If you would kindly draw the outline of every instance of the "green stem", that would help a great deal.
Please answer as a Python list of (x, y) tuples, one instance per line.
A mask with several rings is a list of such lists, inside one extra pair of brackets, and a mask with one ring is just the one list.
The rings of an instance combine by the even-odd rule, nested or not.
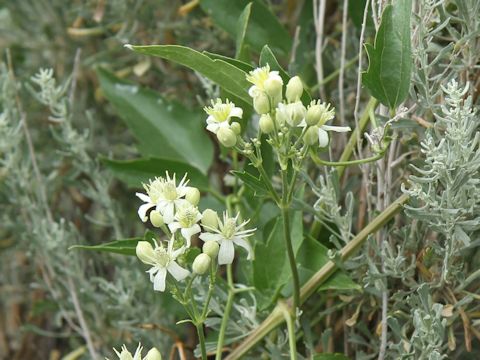
[(288, 206), (284, 205), (281, 210), (282, 214), (284, 237), (286, 242), (287, 252), (290, 268), (292, 274), (293, 292), (293, 306), (295, 314), (297, 308), (300, 304), (299, 300), (300, 294), (300, 286), (298, 272), (296, 264), (295, 256), (292, 243), (290, 228), (290, 221), (289, 217)]
[[(396, 200), (362, 230), (340, 251), (341, 260), (345, 261), (351, 257), (364, 243), (368, 237), (370, 235), (378, 230), (393, 218), (402, 208), (408, 199), (408, 195), (403, 195)], [(267, 318), (236, 348), (230, 353), (226, 360), (233, 360), (241, 358), (244, 355), (275, 328), (284, 322), (284, 317), (281, 307), (277, 305)], [(318, 288), (323, 283), (338, 269), (333, 261), (329, 261), (313, 275), (301, 289), (300, 296), (300, 303), (305, 302)]]
[(227, 327), (233, 303), (235, 293), (234, 284), (233, 286), (232, 265), (228, 263), (227, 268), (228, 295), (224, 314), (223, 317), (219, 334), (217, 345), (216, 355), (215, 360), (222, 360), (223, 346)]
[[(278, 304), (280, 306), (285, 320), (287, 324), (288, 336), (289, 339), (290, 357), (291, 360), (297, 360), (296, 340), (295, 327), (295, 319), (294, 321), (295, 316), (290, 312), (287, 305), (282, 302)], [(293, 311), (296, 311), (294, 307)]]
[(336, 162), (326, 161), (318, 157), (318, 155), (313, 152), (311, 152), (311, 157), (314, 162), (318, 165), (333, 166), (333, 167), (340, 166), (345, 166), (362, 164), (376, 161), (380, 159), (385, 155), (386, 149), (385, 150), (372, 157), (361, 159), (349, 161), (342, 161)]
[(271, 182), (262, 164), (257, 161), (251, 160), (252, 164), (257, 168), (264, 182), (277, 205), (281, 203), (281, 199), (280, 199)]
[(197, 324), (196, 323), (197, 334), (198, 334), (200, 349), (201, 347), (202, 360), (207, 360), (207, 353), (206, 349), (205, 338), (203, 328), (203, 324), (201, 323)]

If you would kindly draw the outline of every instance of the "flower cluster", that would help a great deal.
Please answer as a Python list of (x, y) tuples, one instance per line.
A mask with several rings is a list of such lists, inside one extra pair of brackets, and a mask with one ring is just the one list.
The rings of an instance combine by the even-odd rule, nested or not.
[(120, 352), (115, 349), (113, 349), (116, 354), (117, 355), (119, 360), (162, 360), (162, 357), (160, 353), (155, 347), (149, 350), (145, 357), (142, 358), (141, 352), (142, 354), (143, 347), (139, 344), (133, 356), (128, 350), (125, 345), (123, 345), (120, 351)]
[[(284, 82), (278, 71), (271, 71), (268, 63), (266, 66), (254, 69), (245, 77), (252, 85), (247, 93), (252, 97), (254, 110), (260, 115), (259, 128), (261, 132), (269, 135), (278, 144), (287, 132), (292, 132), (299, 127), (303, 129), (299, 134), (304, 144), (310, 147), (317, 145), (322, 148), (327, 147), (329, 143), (329, 131), (340, 132), (351, 131), (350, 127), (332, 126), (326, 124), (335, 117), (335, 109), (329, 104), (324, 103), (319, 100), (312, 100), (308, 106), (303, 105), (302, 98), (304, 88), (301, 79), (297, 76), (291, 78), (286, 85), (284, 93)], [(240, 133), (239, 123), (230, 123), (232, 116), (241, 118), (243, 111), (227, 100), (224, 104), (219, 98), (209, 107), (204, 108), (208, 115), (207, 122), (207, 129), (217, 134), (219, 140), (225, 147), (232, 147), (237, 144)]]
[[(165, 177), (158, 177), (144, 185), (146, 193), (139, 193), (135, 194), (145, 203), (139, 207), (138, 214), (141, 220), (146, 222), (149, 218), (153, 226), (161, 228), (166, 234), (170, 235), (170, 239), (165, 242), (155, 240), (138, 242), (136, 249), (137, 257), (151, 268), (147, 271), (156, 291), (165, 291), (168, 273), (177, 281), (182, 281), (192, 273), (178, 264), (177, 260), (191, 248), (193, 236), (200, 233), (199, 238), (204, 241), (203, 252), (195, 258), (192, 264), (192, 270), (194, 274), (203, 275), (218, 256), (218, 265), (231, 264), (234, 258), (234, 244), (246, 249), (248, 253), (248, 259), (252, 259), (253, 252), (247, 238), (253, 234), (255, 229), (243, 230), (248, 221), (239, 222), (239, 215), (231, 218), (225, 211), (222, 222), (216, 212), (211, 209), (207, 209), (201, 213), (197, 206), (200, 199), (200, 193), (198, 189), (188, 186), (188, 181), (185, 175), (177, 185), (175, 174), (171, 177), (167, 172)], [(227, 125), (219, 125), (219, 130), (223, 126), (228, 129)]]

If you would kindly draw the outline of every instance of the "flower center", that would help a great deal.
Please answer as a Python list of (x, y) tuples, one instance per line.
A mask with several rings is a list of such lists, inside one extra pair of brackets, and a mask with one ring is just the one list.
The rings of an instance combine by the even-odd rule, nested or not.
[(163, 195), (166, 200), (173, 200), (177, 199), (178, 195), (177, 192), (176, 185), (170, 182), (168, 182), (164, 184), (163, 191)]
[(231, 218), (230, 218), (225, 221), (222, 231), (223, 236), (224, 234), (225, 239), (231, 239), (235, 233), (236, 229), (236, 223), (235, 219)]
[(258, 87), (259, 89), (264, 90), (264, 85), (265, 81), (269, 78), (270, 73), (270, 69), (268, 65), (267, 66), (260, 68), (258, 68), (252, 71), (247, 75), (246, 80)]
[(187, 228), (191, 227), (196, 223), (198, 211), (193, 207), (187, 207), (180, 210), (178, 216), (178, 220), (182, 228)]
[(148, 185), (144, 185), (144, 187), (148, 195), (153, 203), (157, 203), (163, 191), (163, 184), (162, 179), (158, 178), (157, 178)]
[(171, 259), (164, 248), (157, 248), (156, 250), (155, 248), (155, 253), (156, 263), (161, 267), (166, 267), (169, 263)]

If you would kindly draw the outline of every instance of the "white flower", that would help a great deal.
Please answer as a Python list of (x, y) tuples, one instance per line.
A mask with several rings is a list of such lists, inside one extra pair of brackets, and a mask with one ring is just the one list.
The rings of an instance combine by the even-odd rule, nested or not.
[(287, 104), (281, 103), (278, 104), (277, 111), (276, 115), (277, 121), (280, 125), (284, 125), (286, 121), (292, 127), (300, 126), (298, 125), (305, 122), (306, 109), (301, 101), (291, 103)]
[[(321, 103), (318, 99), (317, 101), (313, 100), (309, 106), (309, 109), (313, 107), (318, 107), (317, 113), (318, 119), (318, 123), (315, 125), (318, 126), (318, 133), (319, 147), (326, 147), (329, 142), (329, 138), (328, 131), (341, 132), (347, 132), (351, 131), (351, 128), (347, 126), (335, 126), (325, 125), (326, 122), (332, 120), (335, 115), (335, 108), (331, 108), (331, 104)], [(298, 126), (304, 127), (308, 126), (304, 119)]]
[(198, 208), (188, 203), (178, 207), (174, 219), (176, 220), (168, 225), (168, 226), (172, 233), (180, 229), (182, 235), (185, 239), (187, 248), (191, 246), (191, 236), (200, 232), (202, 230), (198, 224), (198, 222), (202, 219), (202, 215), (199, 213)]
[(230, 119), (233, 117), (242, 118), (243, 114), (243, 110), (240, 108), (235, 106), (235, 104), (227, 99), (224, 104), (221, 99), (216, 99), (216, 101), (211, 101), (212, 107), (204, 107), (204, 111), (209, 115), (206, 121), (207, 123), (207, 130), (213, 133), (217, 134), (218, 130), (223, 127), (230, 128)]
[(171, 274), (177, 281), (181, 281), (187, 277), (190, 273), (189, 271), (179, 266), (176, 261), (179, 256), (183, 254), (185, 250), (184, 246), (175, 250), (173, 249), (174, 241), (174, 236), (168, 241), (168, 245), (166, 249), (161, 243), (160, 245), (154, 240), (155, 244), (155, 248), (148, 242), (144, 241), (140, 241), (137, 245), (136, 249), (137, 257), (146, 264), (153, 267), (147, 271), (150, 275), (150, 280), (154, 285), (154, 290), (163, 292), (165, 289), (167, 272)]
[(152, 181), (151, 179), (148, 184), (143, 184), (144, 189), (145, 189), (147, 194), (139, 193), (137, 191), (136, 196), (139, 197), (145, 203), (138, 208), (138, 214), (140, 218), (143, 222), (146, 222), (148, 218), (147, 218), (146, 214), (149, 209), (156, 206), (162, 191), (162, 186), (165, 179), (157, 177)]
[(246, 80), (253, 84), (249, 89), (249, 95), (253, 98), (257, 97), (261, 93), (265, 93), (265, 81), (269, 80), (282, 83), (283, 85), (283, 81), (280, 76), (278, 71), (271, 71), (268, 63), (266, 66), (254, 69), (246, 76)]
[(166, 175), (166, 179), (163, 180), (162, 186), (162, 190), (158, 198), (156, 210), (160, 212), (163, 217), (164, 222), (167, 224), (173, 223), (174, 217), (175, 209), (182, 206), (184, 204), (189, 203), (184, 198), (188, 190), (188, 184), (189, 180), (186, 179), (187, 173), (184, 176), (178, 185), (178, 187), (176, 183), (176, 177), (175, 173), (171, 179), (167, 171)]
[(218, 229), (212, 228), (206, 228), (212, 232), (208, 233), (202, 233), (199, 238), (205, 241), (215, 241), (219, 243), (220, 247), (218, 255), (218, 263), (221, 265), (226, 264), (230, 264), (233, 262), (235, 250), (234, 248), (234, 244), (242, 247), (247, 250), (248, 254), (247, 259), (249, 260), (253, 258), (253, 252), (251, 246), (246, 238), (252, 235), (256, 229), (241, 230), (249, 222), (248, 220), (243, 222), (239, 225), (237, 225), (238, 215), (234, 218), (228, 217), (226, 211), (223, 216), (223, 222), (219, 220), (218, 223)]
[(119, 360), (142, 360), (141, 356), (142, 348), (141, 344), (139, 344), (132, 358), (132, 355), (127, 349), (125, 345), (123, 345), (120, 352), (115, 349), (113, 349), (117, 356), (118, 356)]

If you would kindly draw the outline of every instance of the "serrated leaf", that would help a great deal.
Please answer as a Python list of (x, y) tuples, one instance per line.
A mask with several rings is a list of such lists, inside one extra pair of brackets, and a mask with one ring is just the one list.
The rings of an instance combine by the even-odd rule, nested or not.
[(214, 23), (235, 38), (238, 33), (237, 22), (246, 6), (251, 2), (252, 4), (248, 27), (245, 36), (245, 43), (249, 45), (255, 51), (260, 52), (264, 45), (268, 45), (285, 55), (290, 51), (292, 45), (292, 41), (288, 32), (281, 24), (278, 19), (262, 1), (256, 0), (251, 1), (247, 0), (224, 1), (212, 0), (201, 0), (200, 4), (206, 13), (210, 15)]
[(198, 188), (201, 190), (208, 190), (209, 186), (208, 178), (196, 168), (181, 162), (166, 159), (152, 158), (145, 159), (125, 160), (124, 161), (108, 159), (102, 159), (102, 161), (112, 172), (115, 177), (124, 182), (129, 186), (136, 188), (141, 187), (141, 183), (146, 183), (150, 179), (160, 176), (164, 176), (166, 171), (177, 174), (177, 177), (183, 177), (185, 173), (190, 181), (190, 185)]
[(408, 94), (410, 86), (411, 70), (412, 65), (410, 20), (411, 16), (411, 0), (404, 0), (400, 1), (394, 1), (392, 5), (387, 5), (383, 12), (380, 25), (375, 38), (374, 46), (367, 44), (365, 46), (369, 60), (369, 66), (366, 72), (363, 73), (362, 82), (369, 90), (371, 94), (383, 104), (391, 109), (396, 109), (406, 98)]
[(154, 91), (120, 79), (105, 70), (99, 69), (97, 73), (103, 93), (114, 107), (117, 113), (124, 121), (131, 130), (139, 143), (138, 147), (143, 156), (151, 156), (179, 161), (194, 166), (206, 174), (213, 160), (213, 146), (204, 127), (204, 115), (200, 110), (196, 111), (188, 110), (181, 104), (163, 99), (160, 94)]
[(229, 63), (219, 59), (214, 59), (193, 49), (187, 47), (176, 45), (151, 45), (149, 46), (129, 46), (134, 51), (146, 55), (156, 56), (180, 64), (198, 72), (220, 86), (226, 91), (236, 96), (246, 103), (251, 104), (252, 100), (247, 91), (250, 86), (246, 79), (246, 72)]
[(117, 254), (132, 256), (136, 256), (135, 250), (136, 246), (139, 241), (146, 241), (142, 238), (132, 238), (128, 239), (123, 239), (105, 243), (97, 245), (74, 245), (68, 248), (69, 250), (76, 249), (93, 251), (114, 253)]

